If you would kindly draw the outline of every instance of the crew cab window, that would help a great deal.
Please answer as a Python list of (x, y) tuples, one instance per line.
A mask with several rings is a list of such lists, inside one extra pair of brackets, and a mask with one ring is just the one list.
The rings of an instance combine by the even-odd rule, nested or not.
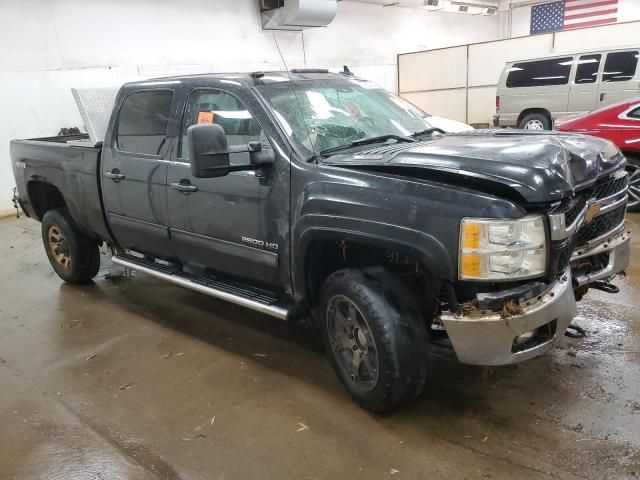
[(605, 63), (602, 78), (603, 82), (615, 82), (628, 81), (634, 78), (638, 62), (639, 51), (627, 51), (625, 52), (613, 52), (608, 54)]
[(594, 54), (592, 55), (584, 55), (579, 58), (575, 78), (575, 84), (596, 83), (598, 72), (601, 60), (601, 54)]
[[(212, 90), (196, 90), (190, 96), (183, 118), (182, 132), (178, 155), (181, 159), (190, 160), (187, 142), (187, 130), (191, 125), (206, 123), (219, 124), (225, 130), (228, 145), (245, 145), (254, 141), (260, 141), (261, 131), (260, 125), (237, 97), (224, 91)], [(250, 161), (248, 152), (230, 154), (230, 165), (246, 165)]]
[(116, 136), (116, 145), (118, 150), (129, 153), (159, 155), (162, 148), (165, 143), (167, 128), (173, 96), (173, 92), (166, 90), (157, 90), (155, 91), (142, 91), (133, 93), (126, 98), (121, 107), (119, 115)]
[(509, 88), (543, 86), (559, 85), (563, 85), (568, 83), (570, 73), (573, 61), (573, 57), (565, 57), (552, 59), (517, 63), (512, 66), (508, 73), (506, 85)]

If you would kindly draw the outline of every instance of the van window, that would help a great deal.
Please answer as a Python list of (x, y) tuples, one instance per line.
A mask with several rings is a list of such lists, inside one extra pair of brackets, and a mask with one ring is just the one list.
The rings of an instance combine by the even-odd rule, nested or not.
[(116, 137), (116, 148), (123, 152), (154, 155), (159, 155), (166, 138), (166, 133), (173, 96), (173, 92), (165, 90), (157, 90), (153, 91), (142, 91), (133, 93), (125, 99), (120, 109)]
[[(182, 159), (189, 160), (189, 150), (187, 146), (187, 129), (194, 124), (211, 123), (221, 125), (225, 131), (228, 145), (245, 145), (254, 141), (260, 141), (261, 133), (261, 127), (252, 115), (237, 97), (224, 91), (203, 89), (194, 91), (190, 96), (183, 118), (182, 132), (178, 155)], [(230, 164), (235, 165), (249, 164), (249, 152), (230, 153)]]
[(626, 52), (613, 52), (608, 54), (605, 64), (602, 78), (603, 82), (613, 82), (628, 81), (634, 78), (638, 62), (638, 51), (628, 51)]
[(566, 57), (543, 60), (517, 63), (512, 66), (507, 77), (506, 86), (509, 88), (542, 86), (561, 85), (568, 83), (571, 68), (573, 61), (573, 57)]
[(596, 83), (598, 72), (601, 60), (601, 54), (594, 54), (592, 55), (584, 55), (579, 58), (575, 78), (575, 84)]

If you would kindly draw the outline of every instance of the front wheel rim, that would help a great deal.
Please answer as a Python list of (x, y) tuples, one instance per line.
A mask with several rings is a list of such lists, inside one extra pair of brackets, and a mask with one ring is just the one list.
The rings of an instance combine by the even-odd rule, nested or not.
[(544, 130), (544, 125), (542, 121), (538, 120), (529, 120), (525, 125), (525, 129), (534, 130)]
[(377, 386), (379, 375), (379, 357), (373, 334), (364, 316), (354, 302), (342, 295), (335, 295), (329, 301), (326, 313), (327, 319), (327, 331), (334, 357), (347, 377), (347, 381), (357, 389), (364, 392), (372, 391)]
[(634, 208), (640, 205), (640, 167), (633, 165), (627, 165), (627, 170), (629, 175), (628, 180), (628, 193), (629, 197), (628, 204), (628, 208)]
[(47, 233), (48, 247), (55, 262), (67, 273), (71, 268), (71, 258), (68, 243), (66, 237), (60, 228), (56, 225), (52, 225), (48, 228)]

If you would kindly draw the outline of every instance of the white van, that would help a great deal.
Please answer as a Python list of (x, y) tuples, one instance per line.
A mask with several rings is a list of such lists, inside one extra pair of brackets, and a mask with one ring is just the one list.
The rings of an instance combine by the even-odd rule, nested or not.
[(507, 62), (500, 78), (496, 99), (496, 114), (493, 120), (494, 126), (550, 130), (555, 119), (563, 115), (584, 113), (625, 99), (640, 95), (640, 69), (639, 65), (640, 47), (625, 47), (627, 48), (605, 49), (578, 53), (560, 54), (525, 60)]

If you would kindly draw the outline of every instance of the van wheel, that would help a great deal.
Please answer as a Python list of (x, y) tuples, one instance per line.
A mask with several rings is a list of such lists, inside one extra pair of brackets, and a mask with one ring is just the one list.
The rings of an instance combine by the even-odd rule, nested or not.
[(347, 391), (357, 403), (367, 410), (378, 413), (390, 411), (415, 398), (422, 392), (428, 375), (429, 365), (429, 335), (413, 295), (394, 275), (382, 268), (369, 268), (362, 270), (345, 269), (334, 273), (325, 281), (321, 291), (320, 313), (319, 317), (325, 349), (338, 376)]
[(519, 124), (519, 128), (529, 130), (551, 130), (552, 125), (549, 117), (541, 113), (530, 113), (523, 117)]
[(100, 256), (98, 243), (94, 240), (81, 233), (66, 209), (48, 210), (43, 218), (41, 227), (44, 246), (51, 265), (58, 276), (68, 283), (77, 284), (86, 283), (97, 275), (100, 265)]
[(632, 157), (627, 157), (628, 162), (626, 169), (628, 173), (628, 197), (629, 195), (627, 210), (631, 212), (636, 212), (640, 211), (640, 158)]

